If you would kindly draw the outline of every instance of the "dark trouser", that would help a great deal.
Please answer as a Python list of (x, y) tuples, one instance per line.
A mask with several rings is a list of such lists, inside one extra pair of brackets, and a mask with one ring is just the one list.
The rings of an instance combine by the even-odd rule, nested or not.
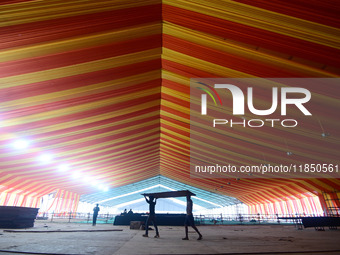
[(156, 221), (156, 216), (154, 215), (149, 215), (148, 217), (145, 225), (146, 235), (148, 235), (148, 230), (150, 222), (152, 222), (154, 226), (156, 231), (156, 235), (159, 235), (158, 229)]
[(190, 226), (199, 234), (200, 238), (202, 237), (201, 233), (200, 233), (195, 224), (195, 221), (193, 215), (186, 215), (185, 222), (184, 221), (185, 229), (185, 234), (187, 239), (188, 237), (188, 226)]
[(195, 225), (195, 223), (193, 215), (186, 215), (185, 221), (184, 225), (189, 226), (190, 226), (194, 227)]
[(97, 218), (98, 214), (93, 214), (93, 225), (92, 223), (93, 226), (96, 225)]

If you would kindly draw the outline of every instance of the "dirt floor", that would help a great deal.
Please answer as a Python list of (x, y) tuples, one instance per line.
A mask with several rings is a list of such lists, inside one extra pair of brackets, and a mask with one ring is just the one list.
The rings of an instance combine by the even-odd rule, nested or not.
[(236, 225), (228, 226), (214, 225), (198, 227), (203, 235), (203, 240), (198, 241), (196, 233), (190, 228), (189, 236), (190, 240), (181, 240), (184, 236), (184, 227), (160, 226), (160, 238), (153, 238), (154, 230), (149, 232), (149, 238), (142, 237), (144, 230), (132, 230), (126, 226), (114, 226), (110, 224), (99, 224), (95, 227), (89, 224), (46, 222), (36, 222), (34, 228), (19, 230), (0, 230), (0, 255), (7, 254), (92, 254), (100, 255), (123, 254), (340, 254), (340, 230), (333, 230), (317, 231), (313, 229), (298, 230), (292, 225)]

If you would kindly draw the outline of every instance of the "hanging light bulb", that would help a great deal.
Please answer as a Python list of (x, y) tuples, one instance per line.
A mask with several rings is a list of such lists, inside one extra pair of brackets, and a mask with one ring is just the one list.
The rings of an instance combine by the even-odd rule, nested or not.
[(29, 147), (30, 143), (28, 140), (24, 139), (19, 139), (17, 140), (12, 143), (12, 147), (16, 149), (25, 149)]
[(52, 154), (46, 153), (43, 154), (39, 156), (39, 160), (43, 163), (50, 163), (53, 159), (53, 158)]
[(73, 179), (77, 179), (80, 178), (81, 174), (82, 173), (77, 172), (73, 172), (75, 173), (72, 173), (72, 177)]
[(59, 164), (58, 170), (61, 172), (65, 172), (69, 170), (70, 169), (69, 165), (65, 164), (61, 164), (60, 166)]

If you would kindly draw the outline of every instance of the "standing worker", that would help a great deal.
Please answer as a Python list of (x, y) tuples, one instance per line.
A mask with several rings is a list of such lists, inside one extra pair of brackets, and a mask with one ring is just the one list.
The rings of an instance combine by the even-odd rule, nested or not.
[(146, 231), (143, 237), (148, 237), (149, 222), (152, 222), (154, 226), (156, 231), (156, 236), (155, 234), (154, 238), (159, 238), (159, 234), (157, 225), (156, 221), (155, 210), (156, 200), (158, 200), (153, 198), (155, 197), (151, 196), (150, 195), (149, 199), (144, 195), (146, 201), (149, 205), (149, 215), (146, 221), (145, 228)]
[(93, 208), (93, 224), (91, 225), (95, 226), (96, 224), (97, 219), (98, 215), (99, 210), (100, 212), (99, 204), (96, 204), (96, 207)]
[(197, 232), (199, 236), (197, 240), (201, 240), (202, 239), (202, 235), (201, 234), (195, 225), (193, 214), (192, 212), (193, 208), (193, 203), (190, 195), (187, 195), (187, 206), (186, 210), (187, 212), (185, 220), (185, 238), (182, 238), (182, 240), (189, 240), (188, 235), (188, 227), (189, 225)]

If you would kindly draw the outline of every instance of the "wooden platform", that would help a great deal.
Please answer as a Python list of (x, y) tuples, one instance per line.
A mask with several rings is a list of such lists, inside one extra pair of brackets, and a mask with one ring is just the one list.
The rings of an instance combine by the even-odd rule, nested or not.
[(328, 227), (331, 229), (338, 229), (336, 228), (340, 226), (340, 217), (302, 217), (302, 223), (305, 228), (312, 227), (313, 227), (317, 230), (323, 229), (324, 227)]
[(0, 228), (29, 228), (34, 226), (34, 222), (36, 218), (39, 208), (22, 207), (8, 206), (0, 206)]
[(145, 193), (140, 195), (149, 196), (149, 197), (152, 196), (155, 198), (163, 198), (180, 197), (186, 197), (188, 195), (192, 196), (196, 196), (195, 194), (188, 190), (183, 190), (179, 191), (170, 191), (166, 192), (150, 193)]
[(331, 229), (338, 229), (336, 228), (340, 226), (340, 217), (319, 216), (315, 216), (317, 217), (278, 217), (279, 220), (292, 220), (295, 224), (297, 228), (301, 230), (303, 225), (304, 228), (308, 228), (313, 227), (317, 230), (322, 230), (325, 228), (323, 227), (328, 227)]

